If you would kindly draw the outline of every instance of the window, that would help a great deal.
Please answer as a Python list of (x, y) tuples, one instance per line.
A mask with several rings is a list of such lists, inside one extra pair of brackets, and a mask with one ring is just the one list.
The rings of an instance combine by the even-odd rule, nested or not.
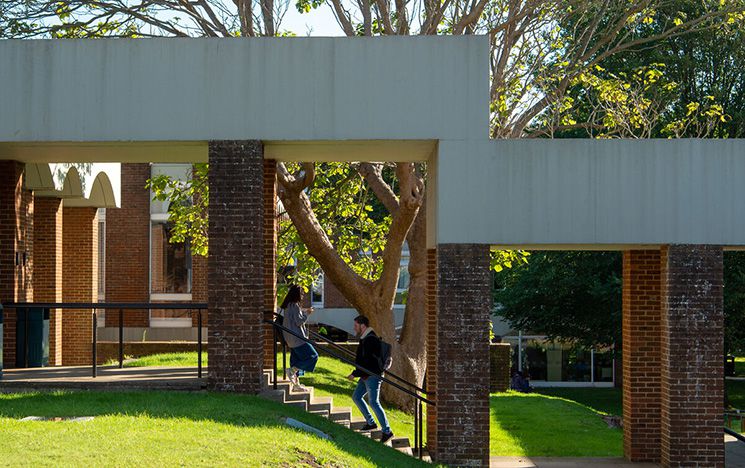
[(311, 294), (311, 306), (315, 308), (316, 307), (324, 307), (323, 295), (324, 285), (324, 276), (322, 271), (312, 285)]
[[(169, 221), (170, 211), (169, 201), (162, 202), (153, 200), (151, 194), (150, 210), (151, 214), (150, 245), (150, 298), (152, 302), (163, 301), (190, 301), (192, 289), (192, 260), (190, 248), (188, 242), (178, 243), (170, 243), (172, 225)], [(160, 326), (192, 326), (190, 311), (160, 309), (162, 310), (151, 310), (150, 324), (155, 327)], [(151, 176), (167, 175), (178, 180), (187, 181), (191, 176), (192, 168), (190, 164), (152, 164), (151, 169)]]
[(400, 270), (399, 271), (399, 278), (397, 286), (394, 304), (394, 308), (405, 308), (406, 301), (410, 280), (408, 269), (409, 258), (407, 249), (402, 254)]
[[(97, 213), (98, 217), (98, 298), (98, 302), (105, 302), (105, 288), (106, 244), (106, 212), (105, 208), (100, 208)], [(105, 327), (105, 309), (102, 309), (97, 312), (98, 320), (98, 327)]]

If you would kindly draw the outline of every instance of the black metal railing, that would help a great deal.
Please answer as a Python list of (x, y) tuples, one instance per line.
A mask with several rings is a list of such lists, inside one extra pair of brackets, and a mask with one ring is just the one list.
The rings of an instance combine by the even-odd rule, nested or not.
[(737, 409), (738, 410), (725, 411), (724, 416), (724, 432), (734, 437), (740, 441), (745, 443), (745, 411)]
[[(326, 337), (314, 332), (309, 333), (330, 345), (340, 353), (318, 346), (316, 342), (301, 335), (279, 324), (274, 319), (279, 315), (270, 311), (266, 316), (272, 319), (264, 319), (265, 323), (272, 325), (274, 332), (273, 348), (274, 353), (273, 388), (277, 389), (277, 367), (278, 343), (282, 343), (283, 363), (283, 373), (286, 373), (286, 343), (279, 339), (279, 332), (286, 332), (305, 342), (315, 346), (317, 350), (348, 364), (368, 374), (377, 376), (383, 381), (415, 399), (414, 424), (414, 455), (421, 459), (423, 454), (423, 403), (435, 406), (434, 402), (423, 396), (429, 394), (426, 390), (388, 371), (376, 373), (354, 362), (354, 354), (333, 342)], [(386, 377), (392, 377), (395, 381)]]
[[(118, 310), (118, 327), (119, 331), (118, 354), (118, 367), (123, 369), (124, 353), (124, 312), (130, 310), (175, 310), (185, 310), (192, 314), (197, 312), (197, 334), (198, 378), (202, 378), (202, 350), (203, 346), (202, 331), (202, 311), (208, 308), (207, 303), (181, 302), (155, 303), (108, 303), (104, 302), (90, 303), (61, 303), (39, 302), (18, 302), (2, 304), (5, 310), (12, 309), (42, 309), (46, 311), (53, 309), (75, 309), (92, 310), (92, 341), (91, 356), (92, 378), (97, 376), (98, 310)], [(26, 340), (26, 347), (29, 341)]]

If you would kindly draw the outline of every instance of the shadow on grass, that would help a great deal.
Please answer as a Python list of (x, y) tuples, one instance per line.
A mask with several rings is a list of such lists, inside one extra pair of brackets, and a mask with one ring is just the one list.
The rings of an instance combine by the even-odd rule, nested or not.
[(380, 443), (359, 435), (323, 418), (308, 413), (302, 410), (254, 396), (202, 392), (196, 393), (174, 392), (99, 392), (57, 391), (51, 392), (17, 393), (0, 394), (0, 417), (19, 419), (29, 416), (56, 417), (91, 416), (144, 416), (161, 419), (181, 418), (196, 421), (209, 421), (241, 427), (274, 427), (291, 430), (280, 418), (289, 417), (302, 421), (331, 435), (333, 444), (352, 455), (368, 458), (374, 456), (374, 462), (383, 466), (410, 466), (419, 464), (416, 460), (392, 449), (382, 447)]

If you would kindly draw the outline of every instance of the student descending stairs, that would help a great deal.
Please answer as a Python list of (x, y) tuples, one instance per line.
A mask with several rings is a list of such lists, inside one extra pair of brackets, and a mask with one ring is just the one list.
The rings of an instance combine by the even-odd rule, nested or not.
[[(313, 387), (304, 387), (308, 390), (301, 390), (294, 388), (290, 381), (283, 378), (277, 380), (276, 391), (273, 384), (273, 369), (265, 369), (262, 383), (263, 389), (261, 395), (265, 397), (282, 403), (300, 408), (312, 414), (319, 415), (365, 436), (380, 440), (382, 434), (380, 429), (369, 431), (363, 431), (362, 428), (367, 424), (363, 418), (353, 418), (351, 407), (334, 407), (332, 397), (320, 397), (314, 396)], [(399, 451), (412, 456), (416, 456), (413, 450), (408, 437), (393, 437), (387, 444)], [(423, 460), (431, 461), (429, 456), (423, 451)]]

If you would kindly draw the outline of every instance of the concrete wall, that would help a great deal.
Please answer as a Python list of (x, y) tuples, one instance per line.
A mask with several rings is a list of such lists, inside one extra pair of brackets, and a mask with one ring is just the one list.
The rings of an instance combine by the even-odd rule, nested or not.
[(304, 140), (488, 138), (488, 42), (486, 37), (446, 37), (316, 38), (151, 39), (131, 40), (0, 41), (0, 102), (4, 103), (0, 118), (0, 142), (97, 141), (178, 141), (251, 139), (274, 140)]
[(480, 142), (458, 141), (440, 141), (434, 181), (430, 189), (437, 191), (434, 214), (429, 230), (431, 242), (446, 243), (484, 243), (507, 247), (619, 249), (631, 245), (690, 244), (745, 245), (745, 140), (501, 140)]

